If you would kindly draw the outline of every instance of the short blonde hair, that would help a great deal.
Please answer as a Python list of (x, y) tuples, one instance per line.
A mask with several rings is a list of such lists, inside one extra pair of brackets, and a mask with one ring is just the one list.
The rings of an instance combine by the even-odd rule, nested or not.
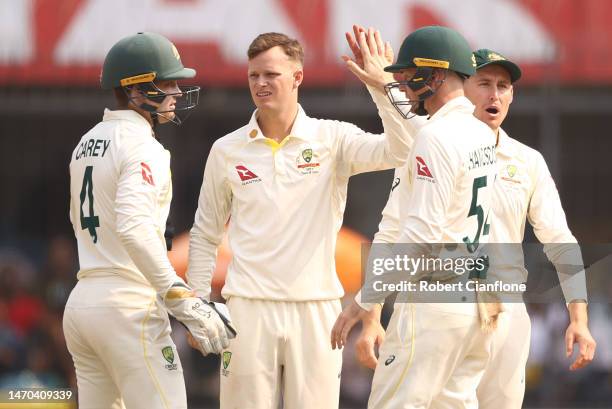
[(276, 46), (280, 46), (286, 55), (291, 59), (298, 62), (303, 66), (304, 58), (304, 54), (303, 49), (298, 40), (291, 38), (284, 34), (273, 32), (259, 34), (252, 42), (249, 47), (247, 53), (249, 61), (261, 53)]

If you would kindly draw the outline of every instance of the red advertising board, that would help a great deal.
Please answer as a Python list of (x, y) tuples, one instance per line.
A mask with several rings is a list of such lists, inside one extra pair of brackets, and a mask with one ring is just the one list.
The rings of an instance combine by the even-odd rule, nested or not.
[(348, 51), (342, 34), (355, 23), (378, 28), (397, 50), (405, 34), (422, 25), (439, 24), (451, 26), (463, 33), (474, 48), (486, 47), (500, 52), (520, 64), (524, 71), (523, 83), (558, 82), (566, 84), (612, 84), (612, 25), (608, 22), (612, 13), (612, 1), (600, 0), (258, 0), (0, 0), (0, 85), (96, 85), (105, 53), (121, 37), (140, 31), (155, 31), (165, 35), (175, 42), (186, 65), (198, 69), (197, 83), (209, 85), (240, 85), (245, 83), (246, 50), (251, 40), (260, 32), (279, 31), (296, 37), (303, 43), (306, 54), (305, 85), (335, 85), (351, 79), (339, 57)]

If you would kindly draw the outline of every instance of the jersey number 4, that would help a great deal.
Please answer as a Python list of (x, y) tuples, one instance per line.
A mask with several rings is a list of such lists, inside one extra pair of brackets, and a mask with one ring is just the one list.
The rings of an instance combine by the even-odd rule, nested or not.
[[(93, 166), (87, 166), (85, 170), (80, 197), (80, 219), (82, 230), (88, 229), (89, 233), (92, 237), (94, 243), (97, 243), (97, 233), (96, 228), (100, 226), (98, 217), (94, 213), (93, 181), (92, 176), (93, 170)], [(87, 197), (89, 205), (89, 216), (85, 216), (84, 213), (83, 208), (86, 197)]]
[[(467, 235), (462, 239), (467, 246), (467, 248), (470, 253), (474, 253), (478, 248), (481, 235), (489, 235), (490, 224), (486, 222), (484, 212), (481, 206), (477, 204), (478, 192), (479, 189), (487, 186), (487, 176), (480, 176), (482, 177), (475, 178), (473, 184), (473, 192), (471, 204), (468, 217), (477, 216), (478, 225), (476, 235), (472, 241)], [(488, 213), (487, 215), (487, 221), (488, 219)]]

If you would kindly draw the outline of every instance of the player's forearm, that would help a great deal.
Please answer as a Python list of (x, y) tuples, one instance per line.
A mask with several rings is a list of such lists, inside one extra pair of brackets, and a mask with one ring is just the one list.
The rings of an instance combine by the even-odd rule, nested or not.
[(586, 302), (580, 301), (576, 301), (568, 303), (568, 309), (570, 320), (570, 322), (584, 324), (584, 325), (588, 324), (588, 313), (587, 306)]
[(586, 278), (581, 251), (579, 245), (573, 241), (573, 243), (551, 244), (545, 244), (544, 249), (548, 259), (554, 264), (557, 272), (564, 297), (567, 303), (577, 300), (582, 300), (587, 301), (587, 295)]
[(376, 106), (383, 125), (384, 133), (386, 137), (386, 150), (385, 155), (387, 159), (387, 164), (394, 167), (400, 167), (405, 163), (414, 144), (414, 133), (411, 128), (406, 125), (405, 121), (394, 108), (388, 100), (386, 96), (379, 91), (368, 86), (368, 89)]
[(122, 230), (118, 232), (122, 244), (138, 269), (152, 285), (158, 294), (163, 297), (170, 286), (175, 282), (181, 279), (176, 274), (168, 258), (164, 239), (153, 225), (147, 224), (137, 224), (126, 230)]
[(188, 283), (195, 291), (197, 296), (210, 300), (211, 286), (213, 274), (215, 269), (218, 243), (213, 242), (196, 230), (192, 229), (190, 238), (189, 251), (189, 263), (186, 275)]

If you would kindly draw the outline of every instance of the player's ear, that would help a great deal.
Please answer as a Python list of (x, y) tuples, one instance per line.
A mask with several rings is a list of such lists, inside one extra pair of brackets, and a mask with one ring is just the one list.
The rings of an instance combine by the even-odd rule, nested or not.
[(510, 85), (510, 99), (509, 103), (512, 103), (513, 101), (513, 85)]
[(299, 87), (303, 80), (303, 69), (304, 68), (300, 67), (294, 72), (294, 86), (293, 88), (295, 89)]
[(443, 83), (446, 77), (446, 73), (445, 70), (439, 69), (437, 69), (437, 68), (433, 70), (431, 80), (431, 84), (434, 85), (434, 90), (437, 90)]

